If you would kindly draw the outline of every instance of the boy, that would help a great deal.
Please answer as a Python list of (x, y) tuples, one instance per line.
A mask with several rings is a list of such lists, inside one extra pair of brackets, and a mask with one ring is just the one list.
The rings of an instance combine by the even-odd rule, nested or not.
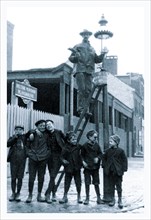
[(70, 132), (67, 132), (66, 137), (67, 143), (66, 141), (66, 146), (62, 152), (61, 157), (64, 167), (65, 174), (64, 189), (64, 195), (62, 199), (58, 202), (62, 204), (65, 203), (69, 202), (68, 201), (67, 195), (71, 184), (72, 178), (74, 177), (77, 193), (77, 201), (78, 203), (82, 203), (81, 198), (81, 172), (82, 162), (80, 152), (80, 145), (77, 144), (77, 138), (76, 134), (72, 131), (68, 131)]
[[(24, 134), (23, 135), (24, 127), (20, 125), (16, 125), (14, 131), (15, 129), (15, 134), (7, 140), (7, 147), (11, 147), (10, 148), (8, 153), (7, 162), (10, 162), (11, 181), (11, 186), (12, 194), (9, 199), (9, 201), (14, 201), (14, 200), (19, 202), (21, 200), (20, 197), (20, 193), (22, 186), (22, 182), (24, 175), (26, 160), (26, 138)], [(17, 194), (16, 191), (16, 185), (17, 187)]]
[[(55, 129), (54, 122), (51, 120), (46, 120), (46, 130), (48, 137), (48, 146), (49, 146), (51, 150), (51, 154), (49, 158), (48, 159), (48, 167), (50, 178), (49, 183), (47, 189), (45, 193), (45, 201), (49, 204), (56, 201), (56, 191), (55, 180), (58, 173), (62, 164), (61, 161), (60, 156), (65, 144), (64, 143), (64, 139), (65, 137), (62, 131), (57, 129)], [(50, 195), (52, 192), (52, 199), (50, 199)]]
[(45, 200), (41, 195), (42, 190), (43, 186), (45, 173), (46, 169), (46, 165), (49, 157), (50, 157), (50, 150), (48, 146), (47, 139), (48, 136), (45, 130), (45, 120), (40, 120), (35, 123), (36, 129), (34, 130), (29, 131), (29, 142), (30, 142), (27, 153), (29, 158), (29, 178), (28, 187), (29, 193), (28, 197), (26, 201), (27, 203), (31, 203), (32, 199), (32, 194), (33, 192), (34, 182), (37, 174), (38, 178), (38, 190), (37, 201), (40, 202), (45, 202)]
[(110, 185), (110, 188), (111, 202), (109, 202), (109, 206), (114, 206), (115, 204), (115, 186), (116, 186), (118, 197), (118, 206), (119, 208), (123, 208), (122, 199), (122, 178), (125, 171), (126, 173), (128, 165), (127, 158), (123, 149), (119, 147), (118, 146), (120, 142), (120, 138), (118, 135), (114, 134), (115, 135), (110, 136), (109, 143), (109, 147), (106, 151), (103, 156), (103, 161), (102, 166), (104, 169), (104, 173), (108, 176), (108, 180)]
[(84, 168), (85, 187), (86, 193), (86, 199), (84, 202), (85, 206), (89, 204), (89, 193), (90, 189), (91, 179), (92, 178), (96, 193), (97, 197), (97, 203), (99, 204), (103, 204), (103, 202), (100, 197), (100, 193), (99, 184), (100, 184), (99, 173), (100, 164), (102, 157), (102, 151), (97, 141), (98, 134), (97, 133), (95, 130), (90, 130), (86, 135), (86, 136), (88, 140), (82, 147), (81, 152), (82, 157), (82, 161)]

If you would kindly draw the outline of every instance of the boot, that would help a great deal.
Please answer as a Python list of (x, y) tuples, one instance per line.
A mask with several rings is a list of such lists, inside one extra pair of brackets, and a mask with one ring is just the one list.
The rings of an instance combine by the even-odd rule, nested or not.
[(120, 196), (118, 199), (118, 206), (121, 210), (123, 208), (122, 199)]
[(109, 206), (114, 206), (115, 204), (115, 199), (114, 197), (110, 203), (109, 201)]
[(15, 193), (12, 193), (12, 194), (9, 199), (9, 201), (14, 201), (15, 199)]
[(54, 192), (52, 195), (52, 202), (56, 202), (57, 201), (56, 196), (56, 194)]
[(26, 203), (31, 203), (32, 201), (32, 194), (31, 193), (28, 195), (28, 199), (27, 197)]
[(16, 193), (15, 200), (15, 201), (20, 202), (21, 201), (20, 197), (20, 193)]
[(88, 205), (89, 203), (89, 197), (86, 197), (85, 201), (83, 203), (84, 205)]
[(41, 193), (38, 193), (37, 197), (37, 201), (40, 202), (45, 202), (45, 200), (41, 195)]
[(68, 202), (68, 200), (67, 195), (64, 195), (62, 199), (62, 200), (59, 201), (60, 204), (63, 204)]
[(78, 194), (77, 198), (77, 202), (81, 204), (82, 202), (80, 194)]
[(104, 204), (104, 202), (100, 197), (99, 195), (97, 198), (97, 204)]
[(52, 200), (50, 198), (50, 194), (46, 194), (45, 197), (45, 201), (49, 204), (53, 203), (52, 202)]

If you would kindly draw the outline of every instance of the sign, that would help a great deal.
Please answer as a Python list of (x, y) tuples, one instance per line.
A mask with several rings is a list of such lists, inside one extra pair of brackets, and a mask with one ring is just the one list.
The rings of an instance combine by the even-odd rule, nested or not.
[(37, 101), (37, 88), (33, 87), (29, 84), (29, 81), (25, 79), (23, 82), (17, 81), (16, 79), (14, 86), (14, 93), (15, 95), (24, 99), (30, 100), (33, 101)]

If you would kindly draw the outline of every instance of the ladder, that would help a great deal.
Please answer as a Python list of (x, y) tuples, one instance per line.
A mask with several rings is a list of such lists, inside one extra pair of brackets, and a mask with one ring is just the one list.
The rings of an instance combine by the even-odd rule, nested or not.
[[(84, 109), (82, 113), (74, 130), (75, 133), (79, 132), (79, 134), (77, 136), (77, 141), (79, 142), (86, 126), (92, 114), (93, 109), (95, 104), (96, 104), (97, 101), (101, 91), (104, 85), (96, 85), (98, 86), (93, 86), (91, 93), (90, 93), (88, 98)], [(60, 175), (58, 180), (55, 186), (55, 187), (56, 192), (58, 187), (59, 186), (62, 179), (64, 175), (64, 170), (60, 171), (59, 172)], [(89, 113), (87, 112), (88, 110), (89, 107)], [(81, 128), (79, 127), (82, 126)], [(93, 105), (90, 105), (91, 104)]]

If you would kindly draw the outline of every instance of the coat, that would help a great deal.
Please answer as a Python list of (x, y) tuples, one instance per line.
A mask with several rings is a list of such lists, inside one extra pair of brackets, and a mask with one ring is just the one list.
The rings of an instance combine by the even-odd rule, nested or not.
[(15, 160), (21, 160), (19, 161), (26, 160), (27, 154), (26, 149), (27, 151), (26, 146), (26, 136), (24, 134), (17, 137), (14, 135), (8, 139), (7, 143), (7, 147), (9, 147), (9, 149), (7, 157), (7, 162), (15, 162)]
[(66, 143), (66, 147), (63, 150), (61, 154), (61, 160), (63, 161), (64, 159), (68, 161), (70, 163), (68, 164), (64, 164), (63, 162), (65, 172), (72, 172), (76, 170), (80, 170), (82, 167), (81, 149), (81, 147), (78, 143), (76, 146), (69, 144), (71, 143)]
[(34, 134), (34, 138), (33, 141), (29, 141), (28, 147), (27, 154), (29, 158), (35, 161), (41, 161), (49, 158), (50, 156), (51, 151), (48, 145), (48, 135), (45, 131), (41, 136), (38, 135), (36, 131), (34, 131), (33, 134)]
[[(73, 49), (75, 52), (72, 53), (69, 58), (70, 62), (74, 63), (73, 73), (75, 74), (80, 72), (84, 72), (89, 74), (93, 74), (95, 69), (95, 63), (99, 63), (103, 61), (104, 55), (105, 54), (102, 54), (98, 56), (95, 52), (94, 48), (91, 46), (89, 42), (82, 42), (82, 43), (75, 45)], [(80, 57), (78, 57), (76, 53), (77, 51), (80, 55)]]
[[(82, 146), (81, 151), (82, 160), (86, 162), (88, 164), (88, 168), (86, 168), (91, 170), (95, 169), (99, 169), (100, 168), (100, 164), (102, 159), (102, 153), (103, 155), (101, 148), (98, 143), (96, 143), (93, 145), (91, 145), (91, 144), (87, 142)], [(96, 156), (99, 160), (97, 164), (95, 163), (94, 162), (94, 158), (96, 158)]]
[(114, 171), (118, 176), (122, 176), (124, 173), (125, 172), (127, 171), (128, 167), (128, 161), (125, 153), (123, 149), (118, 147), (116, 148), (111, 148), (107, 149), (105, 153), (103, 155), (102, 166), (104, 169), (105, 174), (108, 175), (110, 174), (110, 171)]

